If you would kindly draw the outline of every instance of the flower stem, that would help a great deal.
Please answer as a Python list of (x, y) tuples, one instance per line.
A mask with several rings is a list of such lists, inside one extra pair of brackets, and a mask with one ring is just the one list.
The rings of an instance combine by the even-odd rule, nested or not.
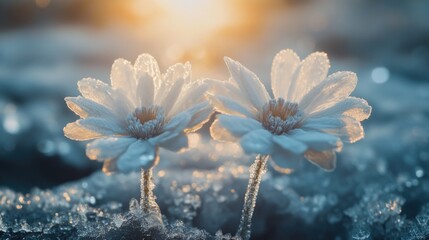
[(268, 155), (257, 155), (255, 162), (251, 166), (249, 171), (250, 175), (249, 181), (245, 195), (244, 204), (240, 224), (237, 232), (235, 237), (239, 237), (243, 240), (247, 240), (250, 239), (251, 227), (251, 221), (255, 206), (259, 187), (262, 177), (265, 173), (267, 168), (267, 161), (269, 157)]
[(155, 212), (159, 212), (159, 208), (155, 200), (156, 198), (153, 193), (153, 190), (155, 186), (153, 182), (152, 175), (152, 168), (150, 168), (146, 170), (142, 168), (141, 169), (141, 195), (140, 204), (142, 209), (144, 213), (147, 213), (155, 211)]

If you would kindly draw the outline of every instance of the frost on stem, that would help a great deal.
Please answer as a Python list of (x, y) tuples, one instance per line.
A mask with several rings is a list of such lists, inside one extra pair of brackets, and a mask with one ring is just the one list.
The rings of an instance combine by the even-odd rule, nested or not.
[(266, 171), (266, 167), (269, 156), (267, 155), (257, 155), (255, 162), (251, 166), (249, 171), (250, 173), (250, 177), (245, 196), (241, 219), (240, 224), (236, 236), (244, 240), (248, 240), (250, 238), (251, 228), (251, 221), (255, 206), (258, 192), (260, 183), (262, 178)]
[(156, 222), (160, 223), (161, 227), (163, 224), (161, 212), (159, 207), (156, 202), (156, 198), (154, 194), (153, 195), (153, 190), (155, 186), (153, 182), (152, 173), (152, 168), (150, 168), (146, 170), (142, 168), (141, 171), (141, 196), (140, 203), (141, 211), (145, 214), (149, 214), (155, 221)]
[(141, 171), (141, 195), (140, 204), (143, 211), (145, 213), (153, 212), (160, 213), (159, 207), (158, 206), (156, 202), (156, 198), (153, 193), (153, 190), (155, 186), (153, 182), (152, 173), (152, 168), (150, 168), (146, 170), (142, 168)]

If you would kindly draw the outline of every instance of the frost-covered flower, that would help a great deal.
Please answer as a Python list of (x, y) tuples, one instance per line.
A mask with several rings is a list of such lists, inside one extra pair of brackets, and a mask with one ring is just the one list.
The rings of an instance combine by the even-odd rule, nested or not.
[(141, 169), (148, 169), (154, 165), (159, 147), (173, 151), (177, 151), (188, 146), (187, 132), (191, 132), (200, 128), (208, 119), (213, 109), (204, 97), (208, 85), (202, 80), (191, 80), (191, 65), (178, 63), (169, 68), (165, 74), (161, 74), (157, 62), (151, 55), (142, 54), (137, 59), (134, 65), (123, 59), (116, 60), (113, 64), (111, 74), (111, 86), (101, 81), (89, 78), (82, 79), (77, 83), (81, 96), (65, 98), (68, 107), (82, 118), (64, 127), (64, 134), (70, 139), (82, 141), (96, 139), (87, 145), (86, 155), (93, 160), (104, 161), (103, 172), (112, 172), (116, 171), (127, 172)]
[(301, 61), (293, 50), (286, 49), (278, 53), (273, 60), (271, 74), (271, 81), (260, 81), (257, 76), (239, 63), (229, 58), (224, 58), (232, 78), (227, 81), (214, 81), (213, 88), (209, 96), (211, 102), (220, 113), (211, 128), (211, 135), (218, 140), (239, 140), (243, 150), (247, 153), (255, 153), (265, 155), (270, 155), (276, 166), (282, 168), (293, 168), (301, 159), (306, 158), (312, 163), (326, 170), (331, 170), (335, 168), (336, 160), (336, 152), (341, 151), (343, 142), (354, 142), (363, 138), (364, 134), (360, 121), (368, 118), (372, 109), (365, 100), (349, 96), (357, 84), (357, 78), (354, 72), (337, 72), (331, 75), (327, 76), (330, 64), (326, 54), (317, 51)]

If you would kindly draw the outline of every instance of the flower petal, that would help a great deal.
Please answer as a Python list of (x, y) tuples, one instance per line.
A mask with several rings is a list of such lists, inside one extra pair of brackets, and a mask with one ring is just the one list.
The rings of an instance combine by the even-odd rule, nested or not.
[(185, 132), (189, 133), (190, 132), (194, 132), (201, 128), (204, 124), (210, 120), (210, 117), (213, 112), (213, 109), (211, 105), (206, 101), (201, 103), (200, 103), (186, 111), (192, 116), (190, 121), (186, 127)]
[(307, 145), (309, 149), (319, 151), (323, 151), (329, 149), (334, 149), (339, 150), (342, 148), (342, 144), (341, 140), (337, 137), (332, 135), (320, 132), (314, 131), (305, 131), (301, 129), (296, 129), (289, 131), (288, 136), (302, 142)]
[(123, 137), (110, 137), (98, 139), (86, 145), (86, 154), (89, 159), (103, 161), (116, 158), (120, 155), (126, 151), (130, 144), (131, 144), (137, 140), (135, 138)]
[(170, 90), (165, 96), (159, 103), (163, 108), (167, 117), (171, 116), (170, 111), (176, 102), (182, 90), (183, 84), (184, 86), (185, 79), (181, 78), (178, 78), (171, 87)]
[(254, 114), (245, 107), (227, 97), (218, 95), (207, 94), (207, 97), (210, 102), (210, 103), (218, 112), (226, 114), (237, 115), (245, 117), (254, 118)]
[(288, 151), (294, 154), (303, 154), (307, 149), (308, 148), (306, 144), (303, 143), (285, 135), (273, 135), (273, 141), (280, 147), (284, 150)]
[(141, 140), (137, 140), (137, 141), (131, 144), (128, 148), (125, 153), (120, 156), (117, 161), (117, 165), (118, 169), (122, 172), (129, 172), (137, 170), (140, 170), (140, 168), (147, 169), (151, 167), (154, 163), (156, 157), (155, 146), (150, 143), (151, 142)]
[(155, 58), (149, 54), (144, 53), (138, 56), (136, 61), (134, 65), (135, 72), (137, 77), (136, 79), (140, 79), (141, 75), (147, 74), (153, 78), (157, 78), (161, 76), (158, 64)]
[(137, 91), (136, 95), (139, 99), (140, 106), (145, 106), (152, 105), (154, 101), (155, 89), (155, 82), (159, 83), (161, 76), (157, 61), (154, 57), (148, 54), (142, 54), (138, 56), (138, 57), (134, 65), (135, 74), (135, 78), (137, 81)]
[(279, 52), (275, 57), (272, 64), (271, 77), (271, 82), (272, 80), (271, 87), (273, 92), (274, 98), (282, 98), (287, 99), (287, 94), (293, 78), (293, 75), (298, 66), (300, 62), (300, 59), (294, 51), (290, 49), (286, 49)]
[(165, 99), (172, 89), (172, 87), (178, 79), (183, 79), (184, 83), (187, 83), (191, 77), (191, 66), (188, 62), (184, 64), (178, 63), (170, 67), (169, 68), (165, 74), (163, 74), (159, 80), (155, 79), (156, 81), (154, 82), (155, 86), (155, 96), (154, 100), (156, 104), (161, 104), (164, 99)]
[(159, 143), (159, 146), (168, 150), (173, 151), (178, 151), (185, 148), (188, 148), (188, 138), (185, 134), (181, 133), (175, 137)]
[(299, 104), (301, 109), (305, 112), (309, 114), (323, 110), (328, 108), (334, 105), (338, 102), (348, 97), (355, 88), (357, 83), (357, 78), (355, 73), (349, 72), (338, 72), (331, 75), (324, 81), (323, 81), (304, 96)]
[(136, 89), (137, 83), (135, 77), (134, 68), (132, 64), (128, 61), (124, 59), (118, 59), (114, 61), (112, 66), (110, 78), (111, 78), (111, 85), (113, 89), (119, 89), (126, 93), (130, 101), (134, 104), (135, 108), (138, 104), (136, 94)]
[(264, 129), (258, 129), (260, 130), (255, 130), (250, 132), (246, 134), (240, 139), (240, 143), (244, 151), (245, 152), (249, 154), (251, 153), (264, 154), (271, 154), (273, 150), (274, 145), (272, 139), (272, 134)]
[(157, 61), (151, 55), (147, 54), (141, 54), (137, 59), (134, 65), (137, 83), (137, 96), (140, 96), (140, 106), (144, 106), (153, 104), (154, 100), (155, 88), (154, 84), (160, 80), (161, 76)]
[(289, 151), (283, 149), (279, 147), (276, 147), (276, 150), (271, 154), (272, 162), (274, 169), (280, 172), (289, 172), (293, 169), (297, 168), (302, 164), (303, 154), (295, 154)]
[(319, 131), (329, 129), (339, 129), (345, 126), (345, 124), (341, 118), (341, 116), (339, 117), (329, 117), (313, 118), (309, 118), (304, 121), (301, 127), (304, 130), (314, 130)]
[(78, 124), (90, 130), (108, 135), (121, 135), (126, 133), (126, 131), (124, 127), (120, 125), (116, 122), (109, 119), (100, 118), (88, 117), (90, 118), (82, 119), (76, 121)]
[(83, 97), (84, 97), (93, 101), (104, 105), (107, 107), (111, 107), (112, 105), (112, 94), (114, 94), (114, 90), (109, 86), (105, 83), (99, 80), (94, 79), (90, 78), (85, 78), (77, 82), (78, 88)]
[(337, 116), (338, 118), (342, 115), (348, 116), (353, 118), (358, 121), (362, 121), (366, 119), (370, 116), (372, 108), (368, 104), (366, 100), (359, 98), (349, 97), (327, 109), (309, 115), (313, 118), (328, 117), (332, 116), (333, 117)]
[(163, 133), (159, 134), (160, 135), (148, 139), (147, 141), (148, 141), (155, 146), (159, 146), (159, 144), (167, 141), (176, 137), (180, 134), (180, 132), (168, 131), (164, 131)]
[(360, 122), (351, 117), (345, 116), (341, 116), (338, 118), (331, 117), (313, 118), (307, 119), (303, 125), (301, 129), (310, 130), (314, 130), (324, 132), (339, 137), (342, 141), (350, 143), (356, 142), (364, 137), (364, 131), (362, 126)]
[(222, 96), (227, 98), (239, 104), (245, 108), (249, 111), (255, 114), (256, 114), (257, 110), (248, 99), (247, 94), (243, 93), (243, 92), (237, 85), (235, 81), (231, 78), (230, 77), (227, 81), (223, 81), (210, 79), (206, 79), (206, 82), (210, 85), (209, 94), (213, 95), (214, 96)]
[(80, 125), (76, 122), (74, 122), (66, 125), (63, 130), (66, 137), (73, 140), (80, 141), (84, 141), (99, 138), (104, 136), (103, 134), (93, 131), (90, 130)]
[(213, 139), (217, 141), (223, 141), (234, 142), (238, 140), (238, 138), (233, 136), (229, 131), (220, 124), (219, 119), (215, 119), (213, 123), (211, 124), (210, 129), (210, 134)]
[(183, 148), (187, 148), (188, 146), (188, 139), (186, 135), (182, 132), (173, 132), (167, 131), (155, 137), (148, 139), (149, 142), (153, 145), (157, 147), (159, 146), (160, 147), (165, 148), (171, 151), (178, 151), (182, 149)]
[(326, 53), (318, 52), (314, 52), (307, 57), (302, 61), (297, 69), (297, 73), (290, 86), (288, 93), (287, 100), (291, 102), (299, 102), (310, 90), (316, 86), (326, 78), (330, 65), (329, 60)]
[(113, 89), (105, 83), (101, 81), (89, 78), (85, 78), (78, 82), (78, 87), (83, 97), (93, 101), (102, 105), (111, 110), (119, 116), (127, 116), (130, 112), (134, 110), (133, 106), (126, 96), (119, 91)]
[(104, 106), (91, 100), (79, 96), (77, 97), (66, 97), (65, 100), (68, 107), (75, 113), (82, 118), (93, 117), (108, 118), (112, 118), (114, 115), (111, 110), (108, 109)]
[(137, 77), (136, 95), (138, 99), (137, 102), (137, 106), (141, 107), (144, 106), (148, 106), (153, 105), (154, 101), (154, 90), (153, 77), (146, 73), (143, 73), (138, 79)]
[(364, 136), (364, 130), (360, 122), (350, 117), (344, 116), (341, 119), (344, 124), (345, 125), (341, 128), (328, 129), (324, 129), (324, 132), (337, 136), (343, 141), (349, 143), (353, 143), (360, 140), (365, 137)]
[(173, 116), (194, 106), (195, 105), (203, 102), (206, 101), (205, 94), (208, 89), (209, 89), (209, 85), (203, 80), (196, 80), (183, 86), (182, 91), (177, 100), (172, 108), (169, 113), (170, 116)]
[(175, 116), (168, 122), (164, 128), (164, 131), (177, 132), (182, 132), (187, 126), (190, 122), (192, 118), (192, 116), (187, 112), (183, 112)]
[(134, 69), (136, 76), (137, 81), (139, 82), (139, 81), (143, 75), (149, 75), (152, 79), (152, 88), (148, 87), (151, 89), (153, 88), (153, 91), (152, 102), (155, 94), (155, 91), (159, 89), (162, 81), (161, 77), (162, 79), (161, 73), (159, 69), (158, 63), (152, 55), (145, 53), (138, 56), (136, 61), (134, 64)]
[(118, 172), (119, 170), (117, 166), (117, 159), (109, 159), (103, 162), (102, 172), (108, 175), (112, 174), (113, 173)]
[(261, 123), (253, 119), (240, 117), (238, 116), (230, 115), (219, 114), (217, 117), (219, 124), (235, 137), (239, 138), (248, 133), (259, 129), (263, 130)]
[(317, 152), (319, 151), (308, 150), (305, 154), (305, 158), (309, 160), (310, 162), (326, 171), (333, 171), (336, 167), (336, 155), (335, 151), (325, 151)]
[(134, 64), (134, 70), (135, 78), (137, 82), (136, 87), (137, 85), (136, 91), (137, 103), (139, 103), (139, 106), (148, 106), (153, 104), (155, 93), (155, 88), (154, 84), (155, 81), (159, 82), (159, 80), (154, 80), (161, 78), (161, 74), (159, 70), (158, 63), (155, 58), (150, 55), (145, 53), (138, 56), (136, 61)]
[(115, 135), (113, 136), (122, 135), (126, 135), (126, 130), (119, 125), (113, 121), (105, 119), (89, 117), (89, 118), (77, 120), (76, 122), (67, 124), (65, 128), (64, 127), (64, 132), (65, 136), (71, 139), (76, 140), (83, 141), (101, 137), (106, 136)]
[(260, 109), (266, 103), (267, 103), (270, 97), (267, 91), (262, 83), (256, 75), (238, 62), (231, 59), (225, 56), (225, 62), (228, 68), (232, 78), (238, 85), (238, 88), (242, 90), (247, 97), (247, 98), (252, 104), (256, 109)]

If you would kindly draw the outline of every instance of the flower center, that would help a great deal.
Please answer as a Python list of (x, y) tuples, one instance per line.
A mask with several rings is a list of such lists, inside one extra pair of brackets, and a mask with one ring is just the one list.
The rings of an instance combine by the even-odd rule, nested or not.
[(158, 106), (152, 106), (148, 107), (141, 107), (137, 108), (134, 112), (129, 115), (127, 119), (128, 126), (127, 128), (130, 133), (130, 135), (136, 138), (143, 139), (147, 139), (159, 135), (162, 131), (164, 126), (165, 120), (165, 116), (163, 108)]
[(274, 134), (279, 135), (286, 133), (290, 130), (299, 127), (302, 119), (302, 113), (299, 109), (297, 103), (288, 102), (281, 98), (276, 99), (278, 100), (272, 99), (262, 107), (262, 112), (260, 115), (259, 119), (262, 124), (264, 128)]

